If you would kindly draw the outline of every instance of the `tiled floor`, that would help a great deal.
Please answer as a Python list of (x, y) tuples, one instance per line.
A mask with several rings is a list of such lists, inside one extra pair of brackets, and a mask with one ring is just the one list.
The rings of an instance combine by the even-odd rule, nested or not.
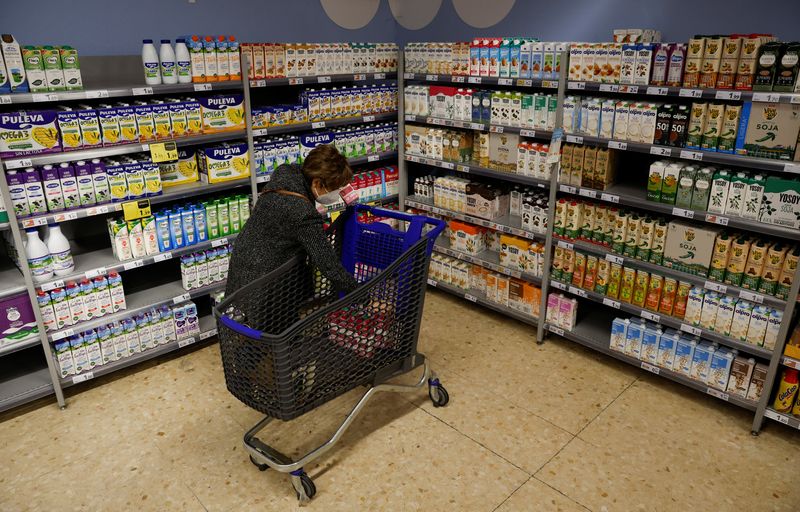
[[(433, 408), (425, 395), (377, 394), (336, 449), (308, 470), (319, 490), (308, 510), (326, 511), (604, 511), (797, 511), (800, 507), (800, 434), (770, 423), (758, 438), (750, 436), (750, 414), (559, 339), (537, 347), (530, 328), (434, 291), (427, 301), (420, 346), (431, 359), (452, 397), (448, 408)], [(241, 445), (241, 435), (261, 417), (238, 402), (225, 389), (217, 344), (178, 357), (147, 365), (125, 375), (92, 383), (71, 395), (65, 412), (48, 402), (21, 414), (7, 415), (0, 425), (0, 510), (227, 511), (295, 510), (298, 506), (287, 477), (273, 471), (261, 473), (251, 465)], [(361, 391), (355, 391), (295, 421), (271, 427), (269, 441), (293, 455), (320, 443), (340, 422)]]

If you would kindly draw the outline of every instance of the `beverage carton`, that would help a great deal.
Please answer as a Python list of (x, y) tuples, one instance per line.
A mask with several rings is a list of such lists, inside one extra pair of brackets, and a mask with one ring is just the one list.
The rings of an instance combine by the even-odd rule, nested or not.
[(58, 48), (50, 46), (44, 46), (41, 49), (48, 89), (50, 91), (59, 91), (66, 90), (66, 86), (64, 74), (62, 69), (60, 52)]
[(46, 92), (48, 88), (43, 59), (40, 48), (32, 46), (25, 46), (22, 50), (22, 55), (25, 71), (27, 75), (28, 83), (31, 92)]
[(710, 372), (712, 357), (716, 350), (710, 343), (699, 343), (696, 347), (693, 355), (691, 368), (689, 376), (694, 379), (706, 383), (708, 380)]
[(736, 356), (732, 362), (729, 381), (725, 390), (728, 394), (745, 398), (747, 393), (756, 364), (753, 358), (747, 359), (741, 356)]
[(217, 96), (201, 97), (199, 100), (201, 110), (203, 133), (211, 133), (221, 131), (239, 130), (243, 129), (244, 118), (243, 97), (241, 94), (230, 94)]
[(50, 110), (43, 111), (9, 112), (0, 114), (0, 158), (6, 158), (21, 155), (58, 152), (62, 150), (57, 124), (57, 112)]
[[(744, 138), (743, 153), (750, 156), (788, 160), (792, 160), (797, 146), (797, 136), (800, 129), (800, 104), (764, 103), (751, 103), (749, 109), (749, 114)], [(743, 152), (738, 150), (737, 144), (737, 153)], [(744, 119), (744, 112), (741, 118)]]
[(135, 108), (128, 104), (122, 103), (116, 107), (116, 115), (119, 128), (119, 142), (123, 144), (134, 143), (139, 140), (139, 134), (136, 119)]
[(250, 175), (250, 167), (249, 156), (246, 143), (239, 143), (228, 146), (208, 147), (198, 151), (198, 155), (200, 162), (200, 177), (203, 182), (214, 183), (244, 178)]
[(776, 176), (770, 176), (766, 181), (763, 200), (759, 218), (761, 222), (798, 229), (800, 226), (800, 181), (786, 179)]
[(702, 276), (707, 276), (715, 240), (721, 229), (708, 227), (701, 227), (679, 221), (674, 221), (669, 223), (666, 246), (664, 253), (664, 266)]
[(752, 374), (746, 397), (749, 400), (758, 401), (761, 397), (768, 374), (768, 366), (761, 363), (757, 363), (754, 368)]
[(659, 366), (669, 370), (673, 370), (674, 366), (677, 344), (680, 338), (679, 333), (673, 329), (667, 329), (661, 336), (659, 342), (656, 364)]
[(117, 109), (108, 105), (101, 105), (101, 108), (97, 109), (97, 115), (101, 132), (101, 137), (103, 142), (103, 146), (111, 146), (121, 144), (119, 123), (117, 117)]
[[(27, 82), (24, 61), (20, 46), (12, 34), (2, 34), (0, 37), (0, 52), (5, 63), (5, 76), (8, 81), (8, 85), (12, 92), (28, 92), (29, 88)], [(2, 81), (0, 81), (0, 86), (2, 86)]]
[(708, 385), (722, 391), (726, 390), (730, 376), (731, 368), (736, 354), (727, 349), (722, 348), (714, 352), (711, 362), (710, 374), (707, 381)]
[(67, 90), (78, 90), (83, 88), (81, 73), (77, 50), (69, 46), (58, 47), (64, 79), (64, 83)]
[(695, 349), (697, 345), (697, 341), (681, 336), (678, 340), (676, 345), (675, 354), (672, 370), (683, 374), (688, 377), (690, 376)]
[(81, 134), (80, 124), (78, 112), (63, 106), (63, 110), (58, 112), (58, 124), (61, 135), (64, 151), (80, 149), (84, 146)]

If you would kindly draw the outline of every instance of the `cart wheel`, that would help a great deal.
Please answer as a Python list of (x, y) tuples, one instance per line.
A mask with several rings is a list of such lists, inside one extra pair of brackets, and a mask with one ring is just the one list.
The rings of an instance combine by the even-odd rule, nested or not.
[[(303, 470), (298, 474), (292, 473), (293, 479), (293, 485), (295, 489), (296, 495), (300, 503), (301, 504), (308, 503), (316, 494), (316, 487), (313, 481)], [(298, 481), (303, 490), (298, 489)]]
[(256, 461), (254, 457), (250, 454), (250, 460), (252, 464), (256, 466), (259, 470), (260, 471), (264, 471), (270, 468), (267, 464), (262, 464)]
[(432, 402), (434, 407), (442, 407), (446, 406), (449, 402), (449, 395), (444, 386), (438, 383), (438, 380), (437, 383), (429, 386), (429, 396)]

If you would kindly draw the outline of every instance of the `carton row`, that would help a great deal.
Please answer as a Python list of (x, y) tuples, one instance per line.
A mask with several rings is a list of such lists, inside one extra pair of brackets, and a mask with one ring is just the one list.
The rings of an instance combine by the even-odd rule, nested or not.
[(249, 79), (259, 79), (285, 77), (299, 77), (324, 75), (397, 72), (398, 48), (395, 43), (242, 43), (240, 47), (243, 55), (247, 55), (250, 63), (248, 73)]
[(0, 93), (41, 92), (52, 92), (70, 90), (79, 90), (83, 88), (80, 66), (77, 51), (69, 46), (25, 46), (21, 48), (14, 36), (10, 34), (1, 34), (0, 39)]
[(56, 288), (49, 292), (41, 291), (37, 292), (37, 304), (40, 309), (45, 327), (48, 332), (61, 329), (123, 310), (127, 308), (126, 300), (121, 278), (117, 272), (111, 272), (106, 276), (98, 276), (92, 279), (86, 278), (79, 281), (69, 281), (62, 287)]
[(199, 288), (227, 280), (230, 257), (232, 246), (228, 245), (182, 255), (180, 260), (181, 278), (182, 287), (186, 290), (190, 290)]

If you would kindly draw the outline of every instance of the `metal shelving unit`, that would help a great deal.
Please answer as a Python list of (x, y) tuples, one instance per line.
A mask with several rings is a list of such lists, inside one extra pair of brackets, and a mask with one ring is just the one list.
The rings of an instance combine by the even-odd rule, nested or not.
[(800, 94), (789, 92), (771, 92), (743, 91), (728, 89), (712, 89), (687, 88), (676, 86), (644, 86), (617, 84), (577, 81), (568, 81), (567, 88), (570, 92), (598, 92), (628, 94), (634, 96), (646, 96), (650, 99), (667, 98), (681, 98), (688, 99), (747, 101), (778, 103), (795, 103), (800, 102)]
[(431, 286), (471, 302), (479, 304), (484, 307), (491, 310), (505, 315), (535, 327), (538, 323), (538, 319), (529, 315), (486, 299), (485, 295), (477, 291), (465, 290), (440, 281), (438, 281), (428, 278), (427, 284)]
[(0, 412), (5, 411), (24, 404), (54, 394), (54, 386), (47, 365), (38, 366), (29, 363), (27, 364), (8, 368), (0, 367), (1, 374), (0, 379)]
[[(719, 390), (677, 372), (651, 364), (610, 348), (610, 330), (612, 318), (601, 314), (590, 314), (577, 323), (572, 331), (567, 331), (551, 324), (546, 325), (547, 329), (553, 333), (611, 357), (642, 369), (719, 399), (754, 412), (758, 403)], [(598, 332), (607, 332), (606, 337), (598, 336)]]

